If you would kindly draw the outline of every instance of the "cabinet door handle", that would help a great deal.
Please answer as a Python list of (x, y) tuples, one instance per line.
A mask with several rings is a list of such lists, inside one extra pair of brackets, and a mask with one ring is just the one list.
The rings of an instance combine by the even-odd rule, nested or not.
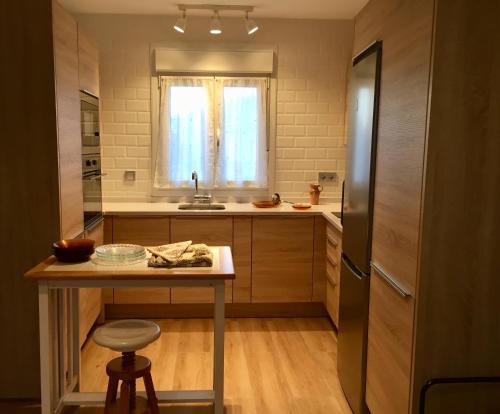
[(336, 240), (329, 236), (327, 236), (327, 241), (336, 248), (338, 246), (338, 242)]
[(371, 266), (373, 270), (375, 270), (380, 277), (385, 280), (387, 284), (391, 286), (394, 290), (396, 290), (398, 294), (404, 298), (411, 296), (411, 294), (405, 289), (398, 284), (393, 277), (384, 270), (377, 264), (373, 262), (371, 262)]
[(337, 266), (337, 262), (328, 254), (326, 256), (329, 263), (334, 267), (336, 267)]

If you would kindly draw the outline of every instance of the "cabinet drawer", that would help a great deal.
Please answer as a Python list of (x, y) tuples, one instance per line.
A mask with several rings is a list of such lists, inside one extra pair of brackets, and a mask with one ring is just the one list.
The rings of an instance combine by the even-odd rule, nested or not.
[(326, 307), (329, 315), (336, 326), (338, 327), (339, 303), (339, 287), (338, 283), (334, 282), (329, 278), (327, 278), (326, 301)]
[(376, 271), (372, 271), (370, 290), (369, 325), (368, 336), (367, 377), (366, 401), (372, 414), (401, 414), (408, 413), (409, 405), (414, 309), (414, 300), (411, 296), (403, 297), (379, 275)]

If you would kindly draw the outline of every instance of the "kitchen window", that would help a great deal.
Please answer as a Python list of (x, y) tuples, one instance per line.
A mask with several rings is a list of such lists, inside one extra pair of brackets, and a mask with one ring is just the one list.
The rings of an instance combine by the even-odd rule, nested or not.
[(159, 77), (159, 121), (156, 152), (154, 185), (155, 189), (177, 189), (185, 187), (192, 187), (191, 174), (193, 170), (197, 170), (200, 186), (209, 189), (265, 189), (268, 185), (268, 78), (230, 77)]

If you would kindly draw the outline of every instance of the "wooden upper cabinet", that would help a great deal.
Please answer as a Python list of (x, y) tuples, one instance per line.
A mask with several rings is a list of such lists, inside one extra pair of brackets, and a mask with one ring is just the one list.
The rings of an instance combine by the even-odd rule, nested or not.
[(79, 26), (78, 28), (78, 57), (79, 79), (79, 89), (89, 92), (99, 98), (99, 68), (98, 51), (97, 49), (83, 32)]
[(314, 217), (291, 217), (287, 218), (269, 217), (253, 217), (252, 256), (252, 302), (309, 302), (312, 298), (313, 241), (314, 235)]
[[(210, 246), (233, 246), (233, 217), (198, 217), (175, 217), (171, 219), (171, 243), (190, 240), (194, 243), (204, 243)], [(173, 288), (171, 297), (172, 303), (209, 303), (213, 302), (214, 293), (212, 288)], [(225, 302), (232, 302), (232, 281), (226, 281)]]
[(56, 102), (59, 163), (61, 238), (74, 238), (83, 232), (83, 203), (82, 180), (81, 149), (80, 108), (78, 73), (77, 25), (73, 17), (62, 8), (57, 2), (53, 0), (53, 34)]

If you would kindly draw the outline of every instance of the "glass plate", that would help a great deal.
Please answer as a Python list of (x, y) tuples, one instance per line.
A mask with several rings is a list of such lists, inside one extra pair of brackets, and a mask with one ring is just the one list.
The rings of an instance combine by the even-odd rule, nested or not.
[(127, 263), (134, 262), (142, 260), (146, 258), (146, 250), (143, 246), (130, 244), (107, 244), (109, 245), (98, 246), (95, 250), (96, 258), (102, 261), (114, 263)]

